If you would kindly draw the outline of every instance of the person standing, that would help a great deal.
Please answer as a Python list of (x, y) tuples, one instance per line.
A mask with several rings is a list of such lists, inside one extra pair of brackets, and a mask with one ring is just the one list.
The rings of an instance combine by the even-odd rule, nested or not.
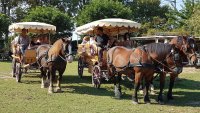
[[(26, 29), (22, 29), (22, 30), (19, 36), (15, 37), (13, 41), (11, 42), (12, 46), (13, 44), (12, 49), (14, 56), (20, 53), (22, 54), (22, 57), (24, 55), (25, 51), (28, 47), (30, 42), (30, 40), (27, 34), (28, 32), (28, 30)], [(16, 58), (13, 58), (12, 63), (12, 76), (15, 77), (15, 73), (16, 69), (15, 70), (16, 64)], [(22, 59), (24, 58), (20, 59), (18, 60), (24, 60)], [(16, 49), (19, 48), (19, 50)]]

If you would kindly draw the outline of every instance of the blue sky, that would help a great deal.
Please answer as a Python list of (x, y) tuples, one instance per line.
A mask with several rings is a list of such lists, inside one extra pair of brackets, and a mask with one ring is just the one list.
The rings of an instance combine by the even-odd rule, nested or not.
[[(176, 0), (177, 5), (177, 9), (179, 10), (183, 7), (180, 6), (183, 6), (183, 0)], [(161, 5), (166, 5), (166, 4), (171, 6), (170, 2), (168, 1), (176, 1), (174, 0), (161, 0)]]

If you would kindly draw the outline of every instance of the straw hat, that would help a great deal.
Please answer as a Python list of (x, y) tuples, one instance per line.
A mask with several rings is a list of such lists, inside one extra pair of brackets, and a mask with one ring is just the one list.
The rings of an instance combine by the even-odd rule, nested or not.
[(83, 39), (83, 40), (88, 41), (90, 40), (90, 37), (89, 36), (85, 36)]

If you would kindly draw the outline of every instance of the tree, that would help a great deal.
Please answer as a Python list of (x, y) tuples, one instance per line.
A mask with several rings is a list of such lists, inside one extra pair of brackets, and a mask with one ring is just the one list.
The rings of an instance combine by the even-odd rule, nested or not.
[(131, 2), (126, 2), (127, 6), (129, 6), (133, 12), (133, 19), (136, 21), (141, 23), (152, 22), (154, 17), (165, 18), (165, 19), (167, 18), (165, 14), (168, 13), (169, 8), (167, 7), (169, 6), (161, 6), (161, 4), (160, 0), (134, 0)]
[(0, 27), (1, 25), (0, 30), (0, 38), (2, 38), (3, 34), (6, 35), (8, 34), (8, 27), (11, 23), (11, 20), (10, 19), (7, 15), (3, 14), (0, 13)]
[(72, 20), (70, 16), (67, 15), (69, 14), (63, 13), (56, 8), (52, 7), (44, 7), (38, 6), (40, 7), (33, 8), (27, 13), (29, 14), (25, 16), (24, 21), (30, 21), (43, 22), (51, 24), (56, 26), (57, 30), (57, 32), (61, 32), (70, 31), (73, 29), (73, 24)]
[(79, 11), (77, 16), (76, 18), (76, 22), (78, 26), (88, 23), (92, 21), (93, 21), (106, 18), (118, 18), (131, 19), (132, 15), (132, 13), (131, 9), (122, 4), (121, 2), (109, 0), (93, 0), (87, 5), (85, 5), (83, 9)]
[(186, 27), (187, 25), (186, 29), (190, 31), (190, 33), (196, 36), (200, 36), (200, 24), (199, 26), (200, 20), (200, 4), (199, 4), (194, 8), (194, 12), (191, 16), (186, 22)]
[(181, 10), (179, 11), (176, 9), (171, 9), (167, 15), (169, 19), (168, 21), (168, 25), (171, 26), (172, 31), (173, 29), (177, 29), (184, 28), (186, 25), (187, 27), (186, 20), (188, 20), (194, 12), (194, 8), (197, 3), (197, 2), (194, 1), (196, 0), (182, 0), (184, 4), (183, 5)]

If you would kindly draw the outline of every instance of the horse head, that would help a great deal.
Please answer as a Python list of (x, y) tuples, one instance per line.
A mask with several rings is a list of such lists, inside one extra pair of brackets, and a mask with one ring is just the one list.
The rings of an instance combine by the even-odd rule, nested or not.
[(63, 43), (62, 42), (63, 53), (65, 57), (66, 57), (68, 62), (71, 63), (73, 61), (72, 52), (71, 41), (71, 37), (64, 37), (66, 38), (61, 38), (61, 39)]
[(175, 45), (176, 48), (180, 50), (180, 52), (181, 56), (185, 58), (184, 60), (183, 58), (183, 62), (188, 62), (189, 60), (189, 63), (193, 64), (191, 65), (196, 65), (197, 60), (196, 49), (196, 44), (194, 39), (183, 36), (179, 36), (175, 38), (174, 38), (170, 41), (170, 45), (171, 44)]
[(172, 73), (179, 74), (182, 72), (183, 65), (182, 64), (182, 60), (179, 50), (174, 46), (172, 46), (172, 48), (169, 54), (167, 55), (165, 60), (168, 67), (169, 67), (170, 71), (172, 71)]

